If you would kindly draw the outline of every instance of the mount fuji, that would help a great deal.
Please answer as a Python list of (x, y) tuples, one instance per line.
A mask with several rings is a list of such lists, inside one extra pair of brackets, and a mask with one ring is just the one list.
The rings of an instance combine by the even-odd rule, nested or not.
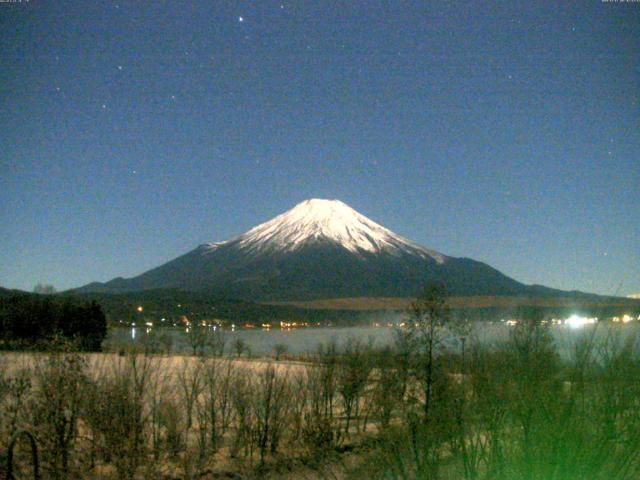
[(191, 291), (204, 291), (257, 301), (285, 301), (356, 297), (414, 297), (426, 283), (434, 281), (443, 283), (451, 295), (463, 296), (484, 295), (555, 295), (565, 293), (540, 286), (528, 286), (510, 278), (488, 265), (471, 259), (451, 257), (423, 247), (379, 225), (338, 200), (311, 199), (300, 203), (290, 210), (238, 236), (223, 242), (204, 244), (165, 264), (129, 279), (117, 278), (105, 283), (92, 283), (75, 290), (79, 292), (118, 293), (167, 288)]

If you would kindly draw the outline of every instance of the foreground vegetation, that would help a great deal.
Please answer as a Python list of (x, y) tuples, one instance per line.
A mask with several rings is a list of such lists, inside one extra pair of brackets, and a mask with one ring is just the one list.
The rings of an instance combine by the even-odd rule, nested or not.
[[(539, 313), (530, 310), (505, 343), (488, 348), (472, 340), (466, 324), (451, 319), (440, 291), (431, 288), (413, 306), (408, 327), (397, 331), (394, 348), (379, 349), (356, 339), (321, 346), (303, 362), (241, 361), (242, 348), (222, 345), (209, 356), (176, 357), (143, 351), (88, 355), (69, 350), (64, 344), (47, 354), (5, 354), (0, 383), (0, 446), (5, 452), (10, 437), (19, 429), (29, 429), (38, 440), (43, 478), (221, 478), (339, 478), (509, 480), (634, 479), (640, 476), (640, 354), (636, 337), (620, 333), (633, 325), (609, 327), (605, 335), (596, 336), (593, 328), (577, 341), (569, 358), (561, 358)], [(26, 443), (19, 442), (15, 463), (24, 472), (30, 465)]]

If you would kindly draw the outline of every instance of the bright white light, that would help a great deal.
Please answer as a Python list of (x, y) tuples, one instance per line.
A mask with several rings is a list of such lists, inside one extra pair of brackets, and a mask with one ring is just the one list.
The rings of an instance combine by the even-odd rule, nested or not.
[(244, 20), (245, 19), (241, 16), (239, 16), (238, 19), (239, 22), (243, 22)]
[(570, 326), (573, 329), (582, 327), (587, 324), (594, 324), (597, 319), (593, 318), (582, 317), (574, 314), (565, 320), (565, 324)]
[(633, 319), (630, 315), (626, 315), (626, 314), (622, 317), (622, 321), (623, 323), (627, 323), (633, 320)]

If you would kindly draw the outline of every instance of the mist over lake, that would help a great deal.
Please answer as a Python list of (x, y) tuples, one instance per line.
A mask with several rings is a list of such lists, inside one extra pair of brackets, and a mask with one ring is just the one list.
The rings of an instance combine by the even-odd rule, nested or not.
[[(357, 339), (378, 348), (393, 345), (395, 327), (318, 327), (316, 328), (282, 329), (244, 329), (217, 331), (207, 328), (207, 337), (222, 334), (226, 343), (225, 354), (231, 354), (233, 350), (232, 344), (238, 339), (243, 339), (253, 356), (268, 356), (273, 354), (276, 345), (285, 344), (289, 354), (300, 355), (315, 352), (320, 344), (327, 344), (334, 341), (340, 348), (350, 339)], [(576, 327), (568, 325), (550, 325), (549, 329), (562, 357), (569, 357), (578, 341), (593, 336), (599, 340), (623, 342), (629, 337), (638, 336), (640, 326), (637, 321), (627, 324), (601, 323)], [(189, 353), (191, 349), (185, 328), (173, 327), (163, 327), (152, 330), (144, 327), (110, 327), (104, 346), (108, 349), (113, 350), (135, 346), (142, 347), (155, 337), (156, 342), (161, 335), (168, 335), (172, 338), (171, 350), (176, 353)], [(502, 322), (474, 322), (467, 340), (467, 346), (475, 341), (484, 346), (490, 347), (508, 340), (513, 327)], [(451, 346), (457, 343), (457, 339), (451, 338)]]

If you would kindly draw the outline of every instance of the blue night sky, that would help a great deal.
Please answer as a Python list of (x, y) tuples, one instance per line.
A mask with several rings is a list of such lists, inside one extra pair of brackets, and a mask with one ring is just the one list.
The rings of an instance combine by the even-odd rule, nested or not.
[(467, 2), (177, 1), (113, 2), (32, 0), (20, 3), (0, 3), (0, 286), (31, 290), (37, 282), (51, 283), (59, 289), (141, 273), (209, 241), (225, 240), (312, 197), (336, 198), (401, 235), (446, 254), (479, 259), (524, 282), (621, 296), (640, 291), (640, 4), (552, 1)]

